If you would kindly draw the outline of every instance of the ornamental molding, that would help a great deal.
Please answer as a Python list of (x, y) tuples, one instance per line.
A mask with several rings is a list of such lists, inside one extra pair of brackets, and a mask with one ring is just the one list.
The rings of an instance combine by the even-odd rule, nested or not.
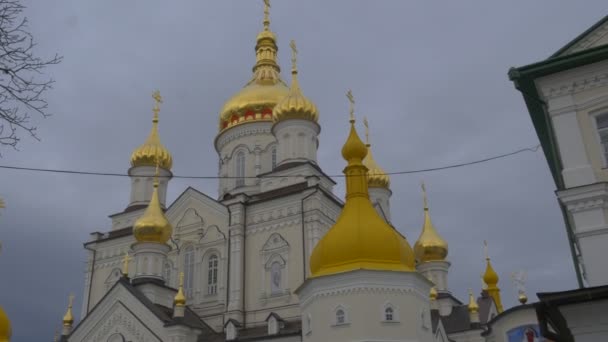
[(273, 221), (284, 218), (291, 217), (300, 213), (300, 210), (297, 205), (291, 205), (281, 208), (277, 208), (258, 212), (254, 214), (248, 216), (247, 225), (250, 226), (255, 226), (255, 225)]
[(543, 96), (547, 99), (553, 99), (567, 95), (575, 94), (592, 89), (608, 85), (608, 70), (603, 69), (598, 71), (599, 72), (588, 73), (580, 77), (570, 77), (562, 81), (556, 79), (555, 82), (546, 81), (552, 85), (543, 86), (541, 89)]
[(220, 151), (228, 144), (231, 142), (244, 137), (260, 135), (272, 135), (271, 130), (271, 122), (257, 122), (255, 123), (234, 127), (224, 132), (217, 138), (216, 143), (216, 149)]
[(158, 340), (146, 329), (142, 329), (141, 325), (142, 324), (133, 319), (133, 315), (127, 311), (124, 307), (119, 306), (111, 313), (110, 317), (106, 318), (105, 322), (99, 329), (90, 341), (101, 342), (106, 342), (108, 337), (113, 334), (118, 333), (127, 334), (129, 337), (129, 341), (133, 341), (142, 342)]
[(296, 225), (300, 225), (301, 219), (297, 219), (289, 220), (283, 220), (279, 222), (272, 224), (268, 224), (260, 225), (256, 227), (247, 227), (246, 231), (246, 235), (248, 236), (266, 232), (273, 232)]
[(579, 212), (601, 208), (608, 208), (608, 183), (595, 183), (589, 185), (558, 191), (557, 195), (560, 200), (567, 208), (572, 213)]
[(419, 291), (413, 288), (386, 286), (370, 286), (363, 285), (359, 286), (352, 286), (337, 288), (332, 288), (316, 291), (306, 298), (300, 298), (301, 302), (301, 306), (303, 310), (307, 307), (314, 301), (329, 297), (338, 297), (364, 295), (405, 295), (412, 294), (420, 296)]

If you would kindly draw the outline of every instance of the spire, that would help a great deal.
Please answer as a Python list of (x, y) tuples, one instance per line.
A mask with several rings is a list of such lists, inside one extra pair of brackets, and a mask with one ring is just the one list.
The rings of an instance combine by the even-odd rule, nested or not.
[(122, 272), (123, 277), (128, 277), (129, 273), (129, 263), (131, 259), (127, 251), (123, 259), (123, 263)]
[(254, 79), (263, 83), (275, 83), (280, 80), (280, 68), (277, 62), (277, 58), (278, 47), (276, 43), (276, 36), (270, 29), (270, 0), (264, 0), (264, 11), (263, 30), (257, 35), (256, 54), (256, 63), (253, 69), (255, 74)]
[(488, 248), (487, 241), (484, 240), (484, 253), (486, 261), (486, 268), (485, 272), (483, 276), (483, 280), (487, 286), (486, 290), (488, 293), (494, 300), (498, 313), (501, 313), (503, 310), (500, 294), (500, 290), (498, 286), (499, 279), (498, 275), (492, 266), (489, 256), (488, 252)]
[(381, 218), (373, 207), (369, 198), (366, 176), (367, 168), (361, 163), (367, 153), (367, 148), (358, 135), (355, 127), (354, 110), (354, 99), (350, 90), (347, 95), (351, 104), (350, 133), (342, 149), (342, 155), (347, 162), (347, 166), (344, 170), (346, 185), (346, 199), (343, 209), (334, 225), (317, 244), (310, 258), (311, 275), (317, 277), (362, 269), (383, 271), (410, 272), (414, 271), (414, 257), (411, 248), (406, 240), (392, 227)]
[(294, 40), (292, 40), (290, 44), (292, 51), (292, 80), (289, 93), (283, 100), (278, 103), (274, 109), (274, 121), (277, 122), (289, 119), (300, 119), (309, 120), (314, 122), (318, 122), (318, 111), (315, 104), (302, 94), (297, 77), (298, 72), (297, 67), (297, 48)]
[(426, 188), (423, 181), (421, 185), (423, 195), (424, 217), (424, 222), (421, 234), (415, 244), (414, 251), (418, 262), (441, 261), (446, 259), (448, 252), (448, 244), (438, 233), (432, 223), (430, 216)]
[(152, 128), (144, 144), (134, 150), (131, 156), (131, 167), (146, 166), (155, 166), (159, 162), (162, 169), (170, 170), (172, 166), (172, 157), (170, 152), (162, 144), (159, 137), (158, 128), (160, 105), (162, 102), (162, 98), (158, 90), (153, 93), (153, 99), (155, 100), (155, 104), (153, 108), (153, 113)]
[(67, 310), (63, 318), (63, 331), (62, 335), (66, 336), (70, 334), (71, 332), (74, 320), (72, 311), (74, 296), (70, 293), (69, 297)]
[(368, 121), (365, 116), (363, 121), (365, 128), (365, 133), (367, 152), (367, 156), (364, 158), (363, 163), (368, 169), (368, 186), (371, 188), (390, 188), (390, 177), (386, 173), (377, 163), (373, 157), (372, 152), (371, 145), (369, 141), (369, 125)]
[(175, 306), (185, 306), (186, 302), (186, 298), (183, 291), (184, 281), (184, 273), (180, 271), (179, 278), (179, 286), (178, 291), (175, 297), (174, 298), (174, 302)]
[(172, 227), (161, 208), (158, 194), (159, 178), (159, 163), (157, 163), (154, 181), (154, 187), (151, 199), (143, 215), (134, 223), (133, 234), (138, 242), (148, 242), (164, 244), (170, 239), (172, 232)]

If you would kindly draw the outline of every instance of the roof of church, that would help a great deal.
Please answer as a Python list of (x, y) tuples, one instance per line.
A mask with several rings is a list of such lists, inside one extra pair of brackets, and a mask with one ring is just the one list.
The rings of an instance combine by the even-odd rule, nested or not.
[[(439, 314), (439, 310), (431, 310), (431, 320), (433, 331), (435, 331), (438, 325), (440, 319), (447, 334), (451, 334), (475, 329), (480, 330), (482, 325), (487, 323), (490, 310), (493, 303), (493, 299), (486, 295), (485, 297), (482, 293), (482, 296), (477, 298), (477, 302), (479, 309), (480, 323), (471, 323), (468, 307), (466, 304), (458, 305), (453, 306), (450, 315), (446, 316), (442, 316)], [(440, 293), (438, 298), (450, 298), (460, 303), (461, 303), (457, 298), (450, 294), (446, 293)]]
[[(111, 293), (113, 288), (117, 286), (122, 286), (128, 291), (159, 319), (163, 322), (165, 326), (179, 325), (183, 325), (203, 331), (198, 341), (212, 342), (219, 341), (223, 341), (223, 337), (206, 324), (198, 315), (187, 306), (183, 317), (179, 318), (173, 318), (173, 309), (154, 303), (149, 299), (134, 286), (130, 282), (129, 278), (121, 277), (114, 285), (104, 296), (91, 311), (95, 310), (98, 306), (106, 300), (108, 295)], [(78, 329), (87, 319), (88, 315), (75, 327), (72, 333)]]
[(266, 340), (278, 338), (283, 338), (289, 336), (299, 336), (301, 333), (301, 321), (283, 321), (284, 325), (279, 331), (277, 335), (268, 335), (268, 327), (264, 325), (256, 327), (239, 330), (238, 337), (235, 341), (251, 341)]

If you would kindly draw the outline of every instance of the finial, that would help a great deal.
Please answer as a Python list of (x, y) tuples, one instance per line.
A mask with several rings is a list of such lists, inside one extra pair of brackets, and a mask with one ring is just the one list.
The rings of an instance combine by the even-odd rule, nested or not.
[(73, 318), (72, 309), (73, 305), (74, 295), (70, 293), (68, 300), (68, 307), (66, 313), (63, 318), (63, 326), (66, 327), (71, 328), (74, 319)]
[(295, 40), (291, 40), (290, 42), (290, 46), (292, 51), (292, 56), (291, 60), (292, 64), (292, 73), (297, 73), (297, 53), (298, 53)]
[(428, 210), (428, 202), (426, 188), (424, 181), (421, 181), (421, 187), (423, 194), (423, 198), (424, 210)]
[(267, 31), (269, 30), (270, 20), (270, 9), (271, 5), (270, 4), (270, 0), (264, 0), (264, 19), (263, 23), (264, 27), (264, 30)]
[(160, 159), (157, 157), (155, 172), (154, 184), (154, 188), (158, 188), (159, 184), (160, 168)]
[(484, 240), (484, 255), (485, 259), (489, 261), (490, 260), (488, 251), (488, 247), (487, 240)]
[(154, 115), (153, 120), (154, 123), (158, 123), (158, 114), (160, 110), (160, 105), (163, 101), (159, 90), (155, 90), (157, 91), (154, 91), (152, 96), (155, 101), (155, 104), (153, 110)]
[(370, 145), (369, 140), (369, 124), (366, 116), (364, 116), (363, 122), (365, 127), (365, 131), (366, 143), (368, 145)]
[(129, 261), (132, 260), (127, 251), (123, 259), (123, 264), (122, 273), (124, 277), (128, 277), (129, 272), (128, 269), (129, 265)]
[(354, 110), (354, 106), (355, 102), (354, 97), (352, 93), (352, 90), (349, 89), (346, 95), (350, 103), (350, 107), (349, 111), (350, 115), (350, 119), (351, 123), (354, 123), (355, 121)]
[(186, 303), (186, 298), (183, 291), (184, 279), (184, 272), (180, 272), (179, 275), (179, 284), (178, 291), (174, 299), (174, 303), (176, 307), (184, 307)]
[(469, 299), (468, 308), (469, 312), (473, 313), (477, 313), (479, 308), (476, 300), (473, 294), (473, 291), (470, 287), (468, 290), (469, 295)]
[(511, 278), (515, 285), (518, 291), (518, 299), (521, 304), (525, 304), (526, 303), (528, 299), (525, 290), (525, 283), (527, 279), (527, 273), (524, 271), (517, 271), (519, 272), (514, 272), (511, 274)]

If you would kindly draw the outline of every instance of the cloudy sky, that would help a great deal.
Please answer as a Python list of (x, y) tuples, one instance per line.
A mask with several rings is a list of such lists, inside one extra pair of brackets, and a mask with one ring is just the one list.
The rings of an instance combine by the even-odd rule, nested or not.
[[(508, 68), (542, 60), (604, 16), (607, 4), (602, 0), (580, 2), (564, 1), (444, 1), (282, 0), (273, 2), (271, 27), (279, 36), (280, 64), (288, 71), (289, 60), (288, 43), (291, 38), (298, 42), (301, 87), (320, 109), (322, 130), (319, 160), (326, 173), (339, 174), (344, 165), (338, 151), (347, 133), (348, 103), (343, 93), (351, 87), (357, 100), (357, 115), (368, 115), (376, 160), (389, 172), (434, 167), (479, 159), (539, 144), (522, 99), (507, 77)], [(212, 143), (217, 131), (217, 116), (222, 104), (248, 80), (254, 60), (255, 35), (261, 28), (262, 0), (217, 1), (201, 0), (134, 0), (130, 1), (28, 0), (26, 12), (41, 55), (63, 54), (63, 63), (48, 70), (57, 82), (48, 99), (53, 118), (37, 121), (41, 143), (24, 137), (19, 152), (4, 149), (1, 165), (111, 172), (127, 172), (131, 150), (143, 142), (149, 130), (153, 90), (160, 89), (165, 100), (161, 114), (161, 138), (173, 154), (175, 175), (216, 175), (217, 158)], [(513, 271), (526, 270), (529, 293), (571, 289), (577, 285), (552, 182), (544, 156), (539, 151), (463, 168), (421, 174), (392, 176), (394, 224), (413, 242), (417, 238), (422, 222), (420, 180), (426, 180), (433, 222), (450, 244), (450, 288), (462, 298), (470, 286), (478, 292), (483, 264), (482, 240), (489, 240), (491, 258), (500, 276), (503, 299), (507, 306), (516, 304), (516, 292), (509, 276)], [(124, 178), (35, 173), (0, 169), (0, 194), (8, 204), (0, 219), (0, 238), (4, 246), (0, 260), (0, 302), (13, 321), (15, 341), (49, 341), (60, 323), (70, 291), (77, 295), (75, 308), (78, 318), (82, 295), (85, 254), (82, 245), (90, 232), (110, 229), (108, 215), (122, 210), (128, 203), (129, 180)], [(168, 199), (174, 199), (189, 185), (216, 196), (216, 180), (171, 180)]]

